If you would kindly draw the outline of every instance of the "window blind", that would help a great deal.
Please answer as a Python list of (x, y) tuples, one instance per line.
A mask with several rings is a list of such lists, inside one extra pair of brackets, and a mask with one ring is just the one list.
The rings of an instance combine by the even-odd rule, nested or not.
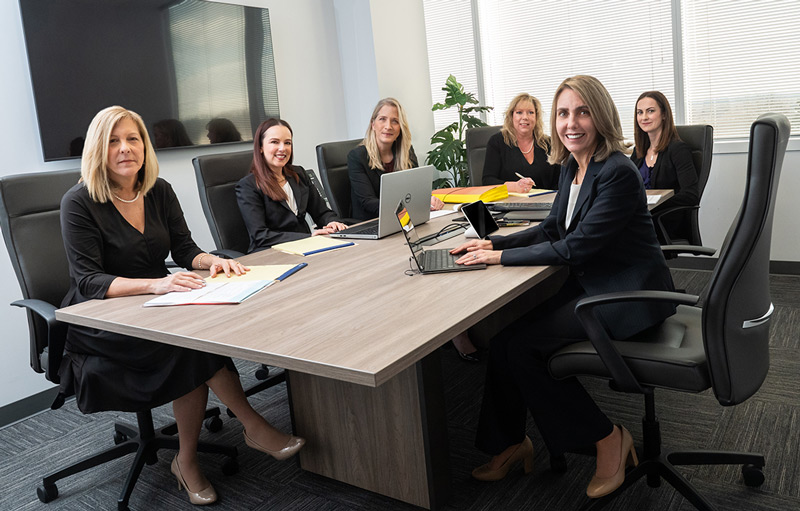
[(760, 115), (767, 112), (779, 112), (788, 116), (796, 134), (800, 123), (800, 3), (795, 0), (775, 0), (759, 2), (743, 2), (727, 0), (692, 0), (683, 2), (681, 11), (684, 55), (684, 74), (687, 124), (713, 124), (715, 139), (748, 138), (750, 125)]

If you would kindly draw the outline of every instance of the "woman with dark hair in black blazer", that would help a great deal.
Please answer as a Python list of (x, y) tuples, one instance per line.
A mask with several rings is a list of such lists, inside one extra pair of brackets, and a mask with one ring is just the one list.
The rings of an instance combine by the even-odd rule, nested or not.
[[(565, 80), (556, 91), (551, 115), (552, 143), (551, 162), (563, 164), (558, 189), (550, 215), (536, 227), (507, 236), (494, 236), (487, 240), (474, 240), (457, 247), (452, 253), (468, 252), (458, 260), (458, 264), (557, 265), (569, 266), (570, 276), (555, 295), (492, 338), (476, 445), (494, 458), (472, 472), (474, 478), (487, 481), (500, 480), (517, 464), (523, 461), (526, 472), (532, 469), (533, 447), (525, 432), (528, 407), (551, 455), (593, 445), (597, 448), (596, 472), (586, 491), (591, 498), (604, 496), (618, 488), (624, 480), (626, 465), (637, 462), (632, 437), (624, 427), (612, 424), (575, 377), (557, 381), (549, 373), (546, 362), (555, 351), (588, 337), (574, 311), (578, 299), (603, 293), (638, 290), (673, 290), (672, 280), (656, 238), (641, 177), (626, 155), (618, 112), (608, 92), (598, 80), (589, 76), (576, 76)], [(614, 339), (624, 339), (655, 325), (676, 311), (672, 304), (628, 303), (601, 307), (598, 313)]]
[[(631, 158), (641, 173), (646, 189), (673, 189), (675, 195), (653, 210), (653, 215), (666, 209), (677, 206), (694, 206), (699, 204), (698, 174), (693, 162), (690, 147), (679, 138), (674, 122), (670, 105), (666, 97), (659, 91), (648, 91), (641, 94), (636, 102), (635, 123), (635, 150)], [(667, 214), (661, 220), (670, 238), (689, 238), (690, 226), (689, 210)], [(660, 243), (665, 242), (658, 231)]]
[[(236, 186), (237, 201), (250, 237), (249, 253), (265, 249), (279, 243), (296, 240), (313, 235), (328, 234), (347, 228), (327, 206), (313, 185), (309, 181), (303, 168), (293, 166), (292, 141), (293, 133), (288, 123), (280, 119), (273, 118), (261, 123), (254, 136), (254, 158), (250, 174), (239, 181)], [(320, 227), (312, 232), (305, 219), (307, 212)]]

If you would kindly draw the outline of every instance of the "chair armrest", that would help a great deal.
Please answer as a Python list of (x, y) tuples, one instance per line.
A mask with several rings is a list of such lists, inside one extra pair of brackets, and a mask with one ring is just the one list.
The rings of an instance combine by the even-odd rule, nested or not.
[(601, 360), (607, 368), (619, 391), (631, 393), (646, 393), (613, 343), (608, 333), (600, 321), (595, 310), (596, 306), (630, 301), (669, 302), (685, 305), (696, 305), (699, 300), (698, 296), (675, 292), (661, 291), (630, 291), (604, 294), (585, 298), (579, 301), (576, 305), (575, 312), (588, 335), (589, 339)]
[(219, 250), (214, 250), (210, 252), (210, 254), (226, 259), (233, 259), (244, 256), (245, 254), (234, 250), (228, 249), (217, 249)]
[[(37, 299), (25, 299), (12, 302), (11, 305), (28, 309), (44, 320), (47, 326), (47, 347), (38, 355), (40, 364), (44, 370), (45, 376), (49, 381), (58, 384), (60, 380), (58, 373), (64, 349), (66, 337), (67, 325), (57, 320), (55, 314), (57, 307), (45, 301)], [(61, 405), (56, 403), (53, 404), (56, 408)], [(32, 331), (30, 335), (35, 335)]]
[(675, 254), (688, 253), (694, 255), (702, 255), (711, 256), (716, 253), (716, 249), (710, 247), (706, 247), (693, 245), (670, 245), (661, 245), (662, 252), (669, 254)]
[(688, 206), (687, 204), (682, 206), (676, 206), (664, 209), (659, 211), (654, 214), (651, 213), (658, 229), (661, 233), (667, 245), (672, 245), (673, 243), (663, 223), (662, 218), (676, 212), (686, 210), (699, 209), (699, 205)]

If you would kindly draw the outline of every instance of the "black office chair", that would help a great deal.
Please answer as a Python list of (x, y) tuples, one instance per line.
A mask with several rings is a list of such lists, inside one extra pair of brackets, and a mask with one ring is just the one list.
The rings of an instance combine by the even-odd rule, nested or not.
[(353, 140), (325, 143), (321, 144), (316, 147), (317, 160), (323, 185), (331, 208), (343, 222), (349, 224), (355, 223), (359, 221), (352, 218), (352, 198), (347, 163), (347, 156), (349, 152), (360, 144), (363, 139), (353, 139)]
[[(700, 297), (678, 293), (651, 291), (615, 293), (583, 299), (576, 305), (576, 312), (591, 340), (575, 344), (554, 353), (549, 362), (550, 373), (557, 378), (585, 375), (610, 379), (613, 390), (644, 395), (642, 463), (628, 474), (621, 488), (606, 497), (588, 503), (584, 509), (599, 509), (640, 478), (647, 475), (648, 486), (657, 487), (663, 477), (700, 511), (709, 511), (715, 508), (675, 469), (673, 465), (741, 464), (744, 482), (750, 487), (763, 484), (764, 457), (759, 454), (732, 452), (662, 452), (659, 423), (656, 417), (654, 394), (656, 388), (695, 393), (712, 388), (719, 403), (728, 407), (743, 402), (758, 390), (769, 369), (769, 322), (773, 307), (770, 300), (768, 275), (773, 214), (780, 172), (791, 126), (782, 114), (765, 114), (751, 126), (747, 180), (742, 205), (730, 229), (708, 287), (703, 308), (697, 306)], [(669, 301), (679, 304), (677, 312), (657, 327), (626, 341), (612, 341), (595, 314), (595, 306), (624, 301)]]
[[(694, 206), (678, 206), (662, 209), (653, 215), (654, 222), (666, 245), (687, 245), (702, 246), (698, 220), (699, 205)], [(695, 168), (698, 174), (698, 195), (701, 200), (709, 177), (713, 153), (713, 127), (709, 125), (683, 125), (677, 127), (679, 137), (690, 147)], [(688, 238), (676, 238), (671, 236), (664, 224), (664, 219), (676, 215), (685, 217), (688, 224)]]
[(221, 256), (231, 258), (239, 257), (247, 253), (249, 246), (249, 236), (237, 204), (235, 189), (237, 182), (249, 173), (253, 159), (253, 150), (238, 152), (208, 155), (196, 157), (192, 160), (202, 207), (213, 239), (217, 249), (215, 253)]
[(466, 131), (465, 141), (467, 154), (467, 160), (471, 186), (481, 186), (483, 171), (485, 160), (486, 148), (489, 138), (501, 130), (501, 126), (483, 126), (471, 128)]
[[(66, 334), (66, 325), (55, 320), (55, 310), (69, 290), (69, 270), (60, 229), (60, 201), (64, 193), (78, 181), (80, 173), (74, 170), (9, 176), (0, 179), (0, 223), (8, 252), (24, 298), (11, 304), (27, 309), (31, 350), (30, 363), (35, 372), (44, 373), (48, 381), (59, 384), (58, 370), (62, 359)], [(39, 499), (46, 503), (58, 497), (56, 481), (131, 453), (136, 453), (118, 501), (118, 509), (126, 511), (133, 488), (144, 465), (156, 463), (158, 449), (178, 449), (177, 426), (173, 424), (155, 431), (151, 411), (137, 413), (138, 429), (118, 422), (114, 427), (114, 446), (86, 458), (45, 477), (37, 492)], [(230, 458), (222, 468), (227, 475), (237, 471), (236, 448), (202, 442), (198, 446), (199, 451), (224, 454)], [(217, 407), (206, 411), (206, 427), (217, 431), (222, 425)], [(63, 403), (62, 399), (51, 406), (58, 409)]]
[[(253, 155), (252, 151), (239, 152), (199, 156), (192, 160), (203, 210), (217, 248), (214, 253), (221, 256), (231, 258), (239, 257), (245, 254), (249, 247), (249, 236), (238, 206), (234, 188), (238, 181), (250, 172)], [(284, 372), (270, 375), (270, 368), (264, 364), (255, 373), (259, 382), (245, 390), (245, 395), (249, 396), (285, 381)], [(227, 410), (228, 416), (234, 416), (231, 411)]]

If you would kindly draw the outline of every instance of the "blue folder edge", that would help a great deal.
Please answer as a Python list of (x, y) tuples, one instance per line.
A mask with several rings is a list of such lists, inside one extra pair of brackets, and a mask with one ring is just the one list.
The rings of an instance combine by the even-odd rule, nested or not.
[(353, 242), (347, 242), (335, 246), (327, 247), (303, 253), (304, 256), (306, 256), (327, 251), (354, 245), (356, 244)]
[(292, 268), (288, 270), (278, 277), (277, 276), (276, 281), (282, 281), (286, 278), (292, 275), (301, 269), (307, 266), (308, 264), (304, 262), (296, 265)]

